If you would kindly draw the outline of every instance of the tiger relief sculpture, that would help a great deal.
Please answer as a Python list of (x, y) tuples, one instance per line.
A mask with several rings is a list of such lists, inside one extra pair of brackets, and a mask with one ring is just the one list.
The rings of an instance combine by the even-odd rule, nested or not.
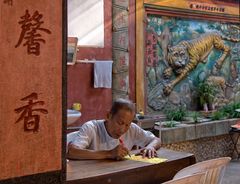
[(174, 46), (168, 48), (168, 53), (167, 58), (169, 66), (163, 71), (163, 75), (165, 79), (169, 79), (173, 73), (176, 75), (176, 78), (168, 83), (168, 84), (164, 86), (163, 91), (165, 95), (169, 95), (176, 84), (178, 84), (182, 79), (186, 78), (189, 73), (196, 68), (199, 63), (206, 63), (207, 61), (206, 59), (212, 50), (214, 48), (222, 51), (222, 54), (215, 64), (213, 70), (217, 70), (221, 69), (224, 61), (228, 54), (229, 54), (230, 50), (229, 46), (225, 45), (223, 40), (226, 40), (234, 42), (239, 42), (239, 40), (230, 38), (224, 37), (216, 33), (207, 33), (202, 35), (198, 38), (188, 41), (183, 41)]

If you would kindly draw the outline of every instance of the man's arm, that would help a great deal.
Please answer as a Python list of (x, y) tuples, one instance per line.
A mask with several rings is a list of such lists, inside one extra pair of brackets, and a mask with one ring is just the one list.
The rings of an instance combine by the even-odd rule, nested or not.
[(80, 149), (75, 146), (71, 144), (70, 146), (69, 144), (68, 157), (68, 158), (73, 159), (109, 159), (111, 158), (111, 154), (110, 151), (97, 151), (85, 149)]
[(158, 150), (161, 146), (161, 142), (160, 138), (154, 137), (154, 138), (150, 143), (146, 145), (146, 147), (141, 150), (141, 152), (143, 156), (143, 157), (147, 157), (146, 156), (150, 158), (154, 158), (153, 157), (157, 156), (156, 150)]
[(161, 146), (161, 142), (160, 138), (155, 137), (146, 147), (146, 148), (150, 147), (148, 148), (155, 148), (153, 149), (158, 150)]
[(131, 126), (132, 131), (134, 131), (134, 134), (135, 144), (141, 147), (143, 147), (142, 148), (139, 154), (143, 155), (143, 157), (147, 157), (151, 158), (155, 156), (157, 156), (156, 150), (158, 150), (161, 146), (161, 142), (160, 138), (156, 137), (154, 134), (149, 131), (147, 131), (143, 129), (137, 125), (132, 123)]
[(70, 143), (68, 153), (68, 158), (73, 159), (111, 159), (122, 160), (128, 153), (128, 149), (121, 145), (116, 146), (115, 148), (111, 150), (95, 151), (96, 150), (81, 149), (76, 146)]

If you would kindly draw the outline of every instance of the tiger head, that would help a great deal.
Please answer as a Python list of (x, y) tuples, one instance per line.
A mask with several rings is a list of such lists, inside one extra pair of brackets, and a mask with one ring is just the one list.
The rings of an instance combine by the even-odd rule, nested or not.
[(168, 62), (170, 66), (176, 74), (180, 74), (185, 67), (189, 60), (189, 55), (187, 50), (187, 46), (179, 44), (178, 45), (170, 47), (168, 47)]

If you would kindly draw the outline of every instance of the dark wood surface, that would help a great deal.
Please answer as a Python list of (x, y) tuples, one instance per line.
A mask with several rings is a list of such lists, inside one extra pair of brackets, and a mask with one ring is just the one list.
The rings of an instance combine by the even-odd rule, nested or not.
[(165, 163), (155, 164), (134, 161), (128, 160), (121, 161), (105, 160), (82, 160), (78, 161), (74, 160), (70, 160), (67, 164), (67, 184), (105, 184), (111, 183), (112, 184), (153, 184), (163, 182), (171, 179), (178, 171), (187, 166), (191, 165), (195, 163), (195, 158), (193, 154), (182, 152), (178, 152), (162, 148), (158, 152), (159, 157), (168, 159)]

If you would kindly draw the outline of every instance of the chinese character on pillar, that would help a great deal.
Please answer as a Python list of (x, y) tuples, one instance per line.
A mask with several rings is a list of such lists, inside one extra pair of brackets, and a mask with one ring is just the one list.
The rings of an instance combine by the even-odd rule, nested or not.
[(11, 6), (13, 5), (13, 0), (3, 0), (3, 3), (8, 5)]
[(26, 10), (25, 13), (26, 14), (22, 16), (20, 21), (18, 22), (21, 26), (22, 30), (18, 41), (15, 47), (15, 48), (19, 47), (23, 42), (23, 46), (27, 46), (27, 53), (30, 54), (28, 55), (33, 54), (37, 56), (40, 55), (40, 42), (45, 43), (46, 41), (42, 38), (42, 34), (40, 33), (44, 32), (48, 34), (51, 34), (51, 31), (42, 27), (41, 27), (44, 22), (42, 19), (43, 17), (44, 16), (37, 11), (36, 10), (32, 16), (30, 15), (28, 10)]
[(34, 101), (38, 99), (38, 95), (37, 93), (33, 93), (21, 99), (21, 101), (27, 101), (28, 104), (24, 106), (17, 108), (14, 111), (17, 113), (21, 113), (20, 116), (15, 123), (17, 123), (21, 121), (22, 119), (24, 122), (24, 131), (28, 131), (37, 132), (39, 128), (40, 117), (41, 116), (36, 113), (37, 112), (45, 114), (48, 114), (48, 112), (46, 109), (40, 108), (33, 108), (38, 105), (43, 105), (46, 103), (43, 101)]

